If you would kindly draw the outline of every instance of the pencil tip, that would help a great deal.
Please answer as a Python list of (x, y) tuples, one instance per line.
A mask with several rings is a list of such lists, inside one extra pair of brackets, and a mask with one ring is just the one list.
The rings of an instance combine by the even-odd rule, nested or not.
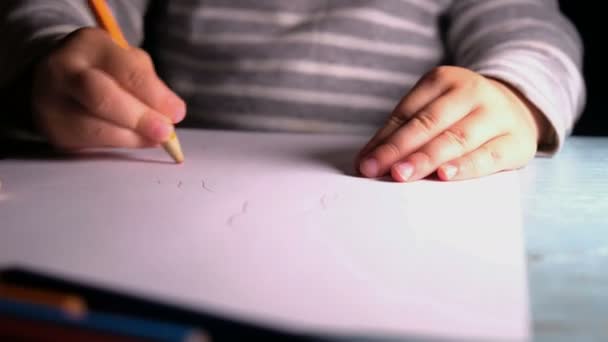
[(174, 131), (169, 140), (165, 143), (163, 145), (164, 148), (174, 160), (177, 164), (181, 164), (183, 163), (185, 158), (184, 157), (179, 141)]

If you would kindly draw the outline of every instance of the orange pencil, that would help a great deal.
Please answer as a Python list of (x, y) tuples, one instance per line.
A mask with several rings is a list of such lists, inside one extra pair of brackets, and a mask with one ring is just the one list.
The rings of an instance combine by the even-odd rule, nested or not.
[[(124, 48), (128, 48), (129, 44), (125, 38), (107, 3), (103, 0), (88, 0), (89, 4), (97, 19), (98, 23), (112, 38), (118, 45)], [(163, 147), (177, 163), (182, 163), (184, 159), (183, 153), (177, 136), (174, 131), (167, 142), (163, 143)]]
[(80, 317), (86, 314), (87, 308), (84, 300), (77, 296), (51, 291), (33, 288), (21, 287), (0, 283), (0, 299), (11, 300), (29, 303), (32, 304), (48, 306), (56, 308), (76, 317)]

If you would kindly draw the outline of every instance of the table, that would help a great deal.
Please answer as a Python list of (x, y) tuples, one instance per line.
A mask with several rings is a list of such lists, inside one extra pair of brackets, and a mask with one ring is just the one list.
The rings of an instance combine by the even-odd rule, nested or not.
[(552, 158), (536, 158), (522, 172), (522, 185), (525, 237), (528, 256), (528, 272), (535, 341), (578, 341), (608, 341), (608, 138), (592, 137), (571, 137), (558, 155)]

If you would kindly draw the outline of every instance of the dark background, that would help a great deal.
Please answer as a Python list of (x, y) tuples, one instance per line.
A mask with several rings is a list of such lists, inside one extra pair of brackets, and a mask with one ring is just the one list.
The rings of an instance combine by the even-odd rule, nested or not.
[(561, 0), (560, 5), (562, 10), (565, 14), (574, 24), (577, 28), (582, 38), (585, 50), (584, 59), (584, 75), (587, 88), (587, 101), (585, 109), (581, 118), (575, 127), (573, 135), (589, 135), (594, 136), (601, 135), (608, 136), (608, 117), (600, 100), (603, 96), (606, 88), (605, 84), (601, 78), (605, 73), (607, 58), (606, 50), (608, 41), (607, 37), (603, 35), (600, 26), (600, 21), (607, 20), (603, 16), (604, 12), (600, 8), (601, 1), (587, 1)]

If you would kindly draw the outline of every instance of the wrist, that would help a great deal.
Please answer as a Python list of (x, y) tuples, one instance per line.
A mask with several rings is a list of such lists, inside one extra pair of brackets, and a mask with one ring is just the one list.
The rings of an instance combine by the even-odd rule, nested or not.
[(496, 78), (487, 78), (492, 82), (498, 86), (509, 95), (515, 98), (515, 99), (522, 107), (522, 111), (525, 113), (534, 132), (538, 149), (541, 149), (545, 146), (552, 146), (555, 140), (555, 136), (551, 124), (544, 113), (535, 105), (520, 91), (509, 83)]

